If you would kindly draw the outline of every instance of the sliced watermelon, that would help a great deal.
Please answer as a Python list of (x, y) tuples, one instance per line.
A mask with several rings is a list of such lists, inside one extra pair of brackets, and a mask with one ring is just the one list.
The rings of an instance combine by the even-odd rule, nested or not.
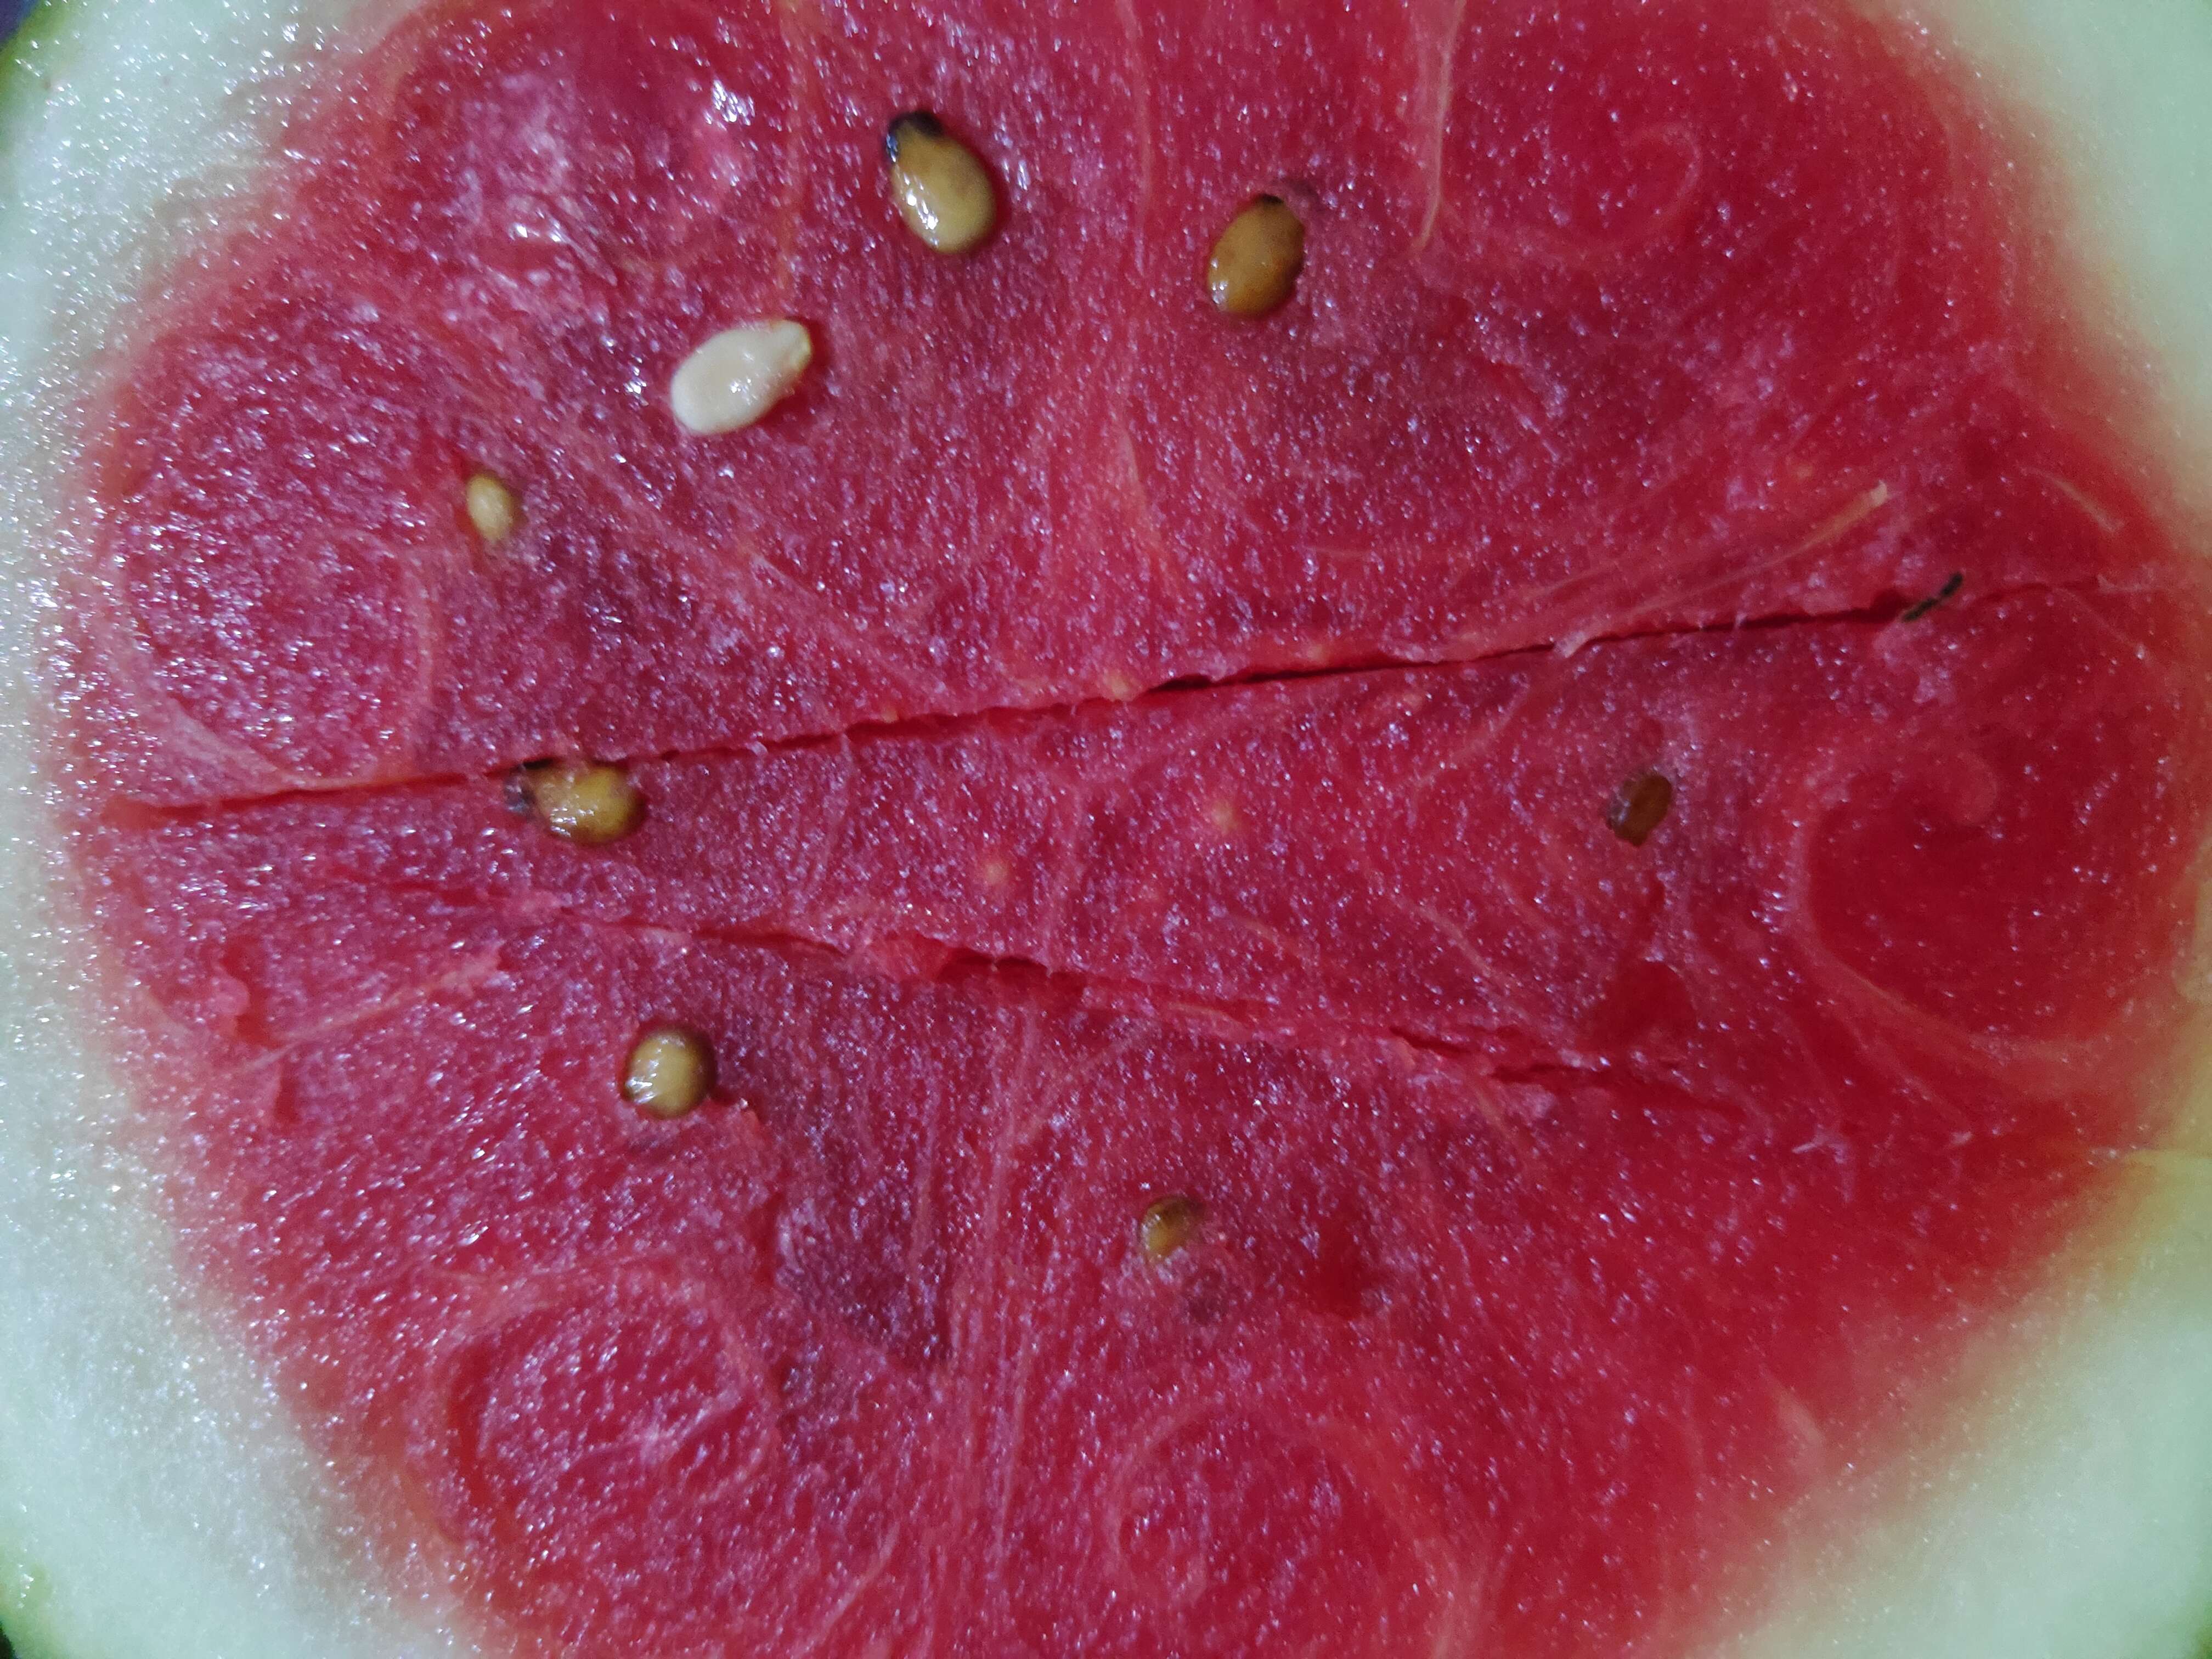
[[(2212, 1224), (2201, 933), (2212, 788), (2211, 493), (2184, 459), (2212, 425), (2212, 331), (2200, 309), (2212, 19), (2178, 0), (2112, 28), (2055, 0), (1910, 17), (1827, 4), (1191, 8), (971, 3), (245, 6), (210, 16), (86, 0), (35, 25), (5, 96), (9, 633), (20, 756), (2, 1066), (0, 1619), (51, 1652), (2197, 1656), (2212, 1630)], [(965, 253), (926, 246), (888, 187), (885, 129), (916, 110), (988, 165), (997, 222)], [(755, 423), (702, 434), (671, 385), (720, 331), (788, 318), (811, 351)], [(1258, 196), (1298, 216), (1303, 261), (1264, 317), (1222, 315), (1206, 283), (1215, 236)]]

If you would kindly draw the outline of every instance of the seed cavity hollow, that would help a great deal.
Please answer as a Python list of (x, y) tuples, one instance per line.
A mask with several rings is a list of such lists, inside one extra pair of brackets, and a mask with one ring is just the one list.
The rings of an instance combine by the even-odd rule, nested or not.
[(602, 846), (632, 834), (643, 822), (646, 803), (627, 771), (619, 766), (575, 761), (544, 763), (525, 769), (519, 777), (520, 791), (531, 813), (550, 834), (584, 846)]
[(954, 256), (969, 252), (988, 238), (998, 222), (998, 197), (988, 169), (972, 149), (951, 135), (934, 114), (916, 110), (891, 121), (884, 140), (892, 196), (903, 222), (916, 238), (938, 252)]
[(515, 494), (501, 480), (489, 473), (479, 472), (468, 478), (465, 492), (466, 511), (471, 525), (485, 544), (496, 545), (512, 535), (520, 524), (520, 507)]
[(1272, 194), (1254, 198), (1230, 222), (1214, 243), (1208, 264), (1207, 281), (1213, 304), (1224, 313), (1244, 318), (1261, 318), (1279, 309), (1291, 298), (1304, 261), (1305, 231), (1302, 220), (1287, 202)]
[(813, 359), (813, 343), (810, 331), (801, 322), (782, 319), (744, 325), (718, 332), (699, 345), (674, 373), (668, 389), (671, 410), (680, 424), (696, 435), (716, 435), (752, 426), (793, 391)]
[(1670, 780), (1656, 770), (1646, 770), (1632, 778), (1616, 795), (1606, 811), (1606, 821), (1617, 837), (1632, 846), (1643, 846), (1667, 817), (1673, 804), (1674, 788)]
[(1148, 1265), (1159, 1266), (1194, 1241), (1205, 1218), (1203, 1207), (1197, 1200), (1184, 1195), (1170, 1195), (1157, 1200), (1146, 1208), (1139, 1222), (1138, 1240), (1141, 1253)]
[(714, 1087), (714, 1056), (710, 1046), (699, 1033), (681, 1026), (662, 1025), (647, 1029), (632, 1048), (626, 1061), (622, 1086), (625, 1097), (645, 1114), (665, 1119), (682, 1116), (708, 1098)]

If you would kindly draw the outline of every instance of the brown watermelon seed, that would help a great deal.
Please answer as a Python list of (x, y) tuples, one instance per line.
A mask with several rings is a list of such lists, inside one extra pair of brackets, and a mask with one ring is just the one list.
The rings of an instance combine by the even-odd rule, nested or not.
[(1194, 1240), (1203, 1219), (1203, 1208), (1196, 1200), (1183, 1195), (1172, 1195), (1158, 1200), (1146, 1209), (1139, 1221), (1138, 1231), (1140, 1249), (1148, 1265), (1159, 1266)]
[(1964, 572), (1954, 572), (1937, 592), (1915, 603), (1900, 614), (1898, 621), (1910, 623), (1922, 619), (1948, 602), (1961, 590), (1965, 579)]
[(705, 1100), (714, 1087), (714, 1055), (707, 1041), (695, 1031), (672, 1024), (649, 1028), (640, 1037), (629, 1054), (621, 1086), (625, 1097), (642, 1112), (664, 1119), (683, 1116)]
[(487, 545), (495, 545), (512, 535), (520, 521), (520, 502), (513, 491), (501, 480), (489, 473), (479, 472), (469, 477), (465, 490), (467, 515), (480, 538)]
[(1280, 198), (1263, 194), (1255, 198), (1231, 220), (1213, 245), (1208, 265), (1208, 284), (1213, 302), (1223, 313), (1255, 319), (1273, 313), (1291, 300), (1304, 261), (1304, 225), (1295, 210)]
[(554, 836), (586, 846), (603, 846), (633, 833), (643, 821), (646, 804), (626, 770), (622, 767), (576, 761), (543, 763), (523, 769), (520, 787), (532, 815)]
[(1674, 787), (1669, 779), (1656, 770), (1646, 770), (1629, 781), (1614, 798), (1605, 814), (1607, 824), (1618, 837), (1632, 846), (1643, 846), (1668, 815), (1673, 803)]
[(997, 196), (988, 169), (973, 150), (950, 134), (934, 114), (917, 110), (900, 116), (890, 124), (884, 143), (893, 198), (902, 218), (916, 238), (936, 252), (953, 256), (969, 252), (986, 239), (998, 222)]

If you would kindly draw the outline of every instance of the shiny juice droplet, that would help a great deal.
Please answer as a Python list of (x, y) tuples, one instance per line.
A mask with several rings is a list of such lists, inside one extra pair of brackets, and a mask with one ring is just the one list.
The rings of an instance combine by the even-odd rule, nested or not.
[(1643, 846), (1667, 817), (1673, 804), (1674, 788), (1670, 780), (1656, 770), (1648, 770), (1630, 780), (1615, 797), (1606, 812), (1607, 823), (1617, 837), (1632, 846)]
[(576, 762), (560, 762), (525, 769), (521, 786), (532, 814), (550, 834), (584, 846), (605, 845), (633, 833), (644, 820), (645, 802), (625, 769), (617, 766)]
[(901, 216), (915, 237), (938, 252), (952, 255), (967, 252), (981, 244), (995, 227), (999, 213), (996, 193), (989, 172), (974, 151), (948, 133), (939, 118), (926, 112), (913, 112), (891, 122), (885, 137), (885, 150), (893, 198)]
[(622, 1084), (624, 1097), (641, 1111), (663, 1119), (679, 1117), (691, 1111), (706, 1099), (714, 1087), (714, 1060), (711, 1048), (698, 1033), (678, 1026), (659, 1026), (646, 1030), (630, 1051)]
[(1208, 267), (1208, 286), (1214, 305), (1224, 313), (1246, 318), (1260, 318), (1278, 310), (1291, 298), (1304, 261), (1304, 225), (1295, 210), (1279, 197), (1265, 195), (1256, 198), (1233, 218), (1213, 245)]

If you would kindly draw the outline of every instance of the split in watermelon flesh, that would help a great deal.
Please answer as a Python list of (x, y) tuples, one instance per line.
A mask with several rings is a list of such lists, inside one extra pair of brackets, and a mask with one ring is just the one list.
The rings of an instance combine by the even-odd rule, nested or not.
[[(196, 1307), (245, 1340), (353, 1530), (338, 1555), (419, 1645), (546, 1652), (1569, 1656), (1811, 1650), (1874, 1631), (1904, 1567), (1829, 1606), (1918, 1475), (1960, 1465), (2033, 1353), (2151, 1310), (2142, 1328), (2207, 1376), (2206, 1339), (2113, 1265), (2182, 1254), (2208, 1227), (2191, 1085), (2212, 665), (2193, 506), (2060, 244), (2057, 170), (1924, 38), (1833, 5), (1325, 8), (650, 4), (428, 6), (325, 63), (285, 108), (284, 149), (123, 320), (67, 446), (87, 510), (62, 527), (55, 809), (104, 1017)], [(975, 254), (947, 260), (908, 237), (884, 190), (884, 123), (933, 109), (996, 169), (1003, 223)], [(788, 314), (813, 330), (815, 365), (760, 426), (702, 440), (669, 417), (670, 374), (714, 330)], [(1308, 257), (1291, 305), (1259, 323), (1217, 315), (1200, 277), (1219, 226), (1263, 190), (1304, 216)], [(577, 754), (625, 763), (647, 805), (635, 833), (586, 848), (517, 811), (516, 767)], [(623, 1054), (663, 1023), (708, 1040), (717, 1087), (695, 1112), (655, 1122), (622, 1099)], [(2129, 1626), (2144, 1656), (2189, 1653), (2207, 1603), (2189, 1569)], [(520, 501), (514, 533), (488, 545), (465, 504), (479, 472)], [(2002, 1607), (1924, 1650), (2024, 1652)], [(2038, 1627), (2055, 1655), (2114, 1584), (2115, 1569)], [(1623, 795), (1657, 775), (1667, 808), (1624, 835)]]

